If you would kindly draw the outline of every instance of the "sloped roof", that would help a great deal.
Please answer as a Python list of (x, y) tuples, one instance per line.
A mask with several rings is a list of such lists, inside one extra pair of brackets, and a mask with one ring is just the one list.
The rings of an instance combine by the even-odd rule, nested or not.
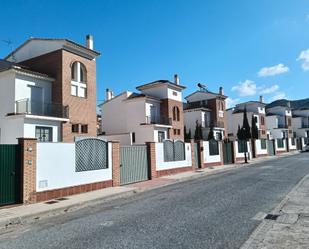
[(35, 38), (31, 37), (23, 43), (8, 55), (4, 58), (7, 59), (13, 55), (18, 51), (28, 44), (29, 43), (33, 41), (61, 41), (70, 44), (74, 46), (82, 49), (94, 55), (95, 57), (100, 55), (100, 53), (94, 50), (87, 48), (87, 47), (77, 43), (68, 39), (56, 38)]
[(0, 72), (1, 72), (12, 69), (22, 72), (30, 74), (41, 77), (52, 79), (49, 75), (45, 74), (30, 70), (29, 68), (23, 65), (21, 65), (17, 63), (11, 62), (6, 60), (0, 59)]
[(226, 99), (227, 97), (227, 96), (219, 94), (220, 93), (215, 93), (208, 90), (203, 91), (199, 90), (198, 90), (194, 92), (185, 97), (185, 99), (186, 99), (197, 93), (202, 93), (211, 94), (215, 96), (213, 97), (220, 97)]
[(298, 110), (302, 110), (309, 109), (309, 98), (305, 98), (307, 99), (294, 100), (290, 100), (284, 99), (277, 100), (273, 102), (272, 102), (266, 106), (267, 109), (279, 106), (286, 107), (288, 107), (288, 103), (290, 102), (291, 109)]
[(141, 85), (135, 88), (138, 90), (143, 90), (145, 89), (154, 87), (162, 85), (167, 85), (173, 87), (177, 89), (178, 88), (179, 90), (183, 90), (187, 87), (184, 86), (175, 84), (175, 83), (168, 80), (157, 80), (155, 81)]

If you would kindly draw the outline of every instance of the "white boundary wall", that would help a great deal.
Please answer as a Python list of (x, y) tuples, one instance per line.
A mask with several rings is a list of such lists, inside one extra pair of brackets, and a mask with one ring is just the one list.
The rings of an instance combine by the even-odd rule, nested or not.
[(289, 138), (288, 142), (289, 140), (289, 149), (292, 150), (296, 150), (297, 148), (297, 141), (295, 137), (295, 141), (294, 139), (295, 143), (296, 144), (292, 145), (292, 138)]
[(156, 143), (156, 169), (157, 171), (164, 170), (173, 169), (177, 168), (190, 167), (192, 166), (191, 149), (191, 144), (189, 143), (185, 143), (185, 156), (186, 160), (182, 161), (164, 162), (164, 150), (163, 143)]
[(219, 155), (209, 155), (209, 142), (207, 141), (203, 141), (203, 162), (206, 163), (212, 163), (221, 162), (221, 155), (222, 153), (221, 142), (218, 142), (219, 150)]
[(108, 168), (106, 169), (88, 171), (78, 172), (75, 171), (75, 143), (37, 143), (37, 159), (36, 182), (36, 191), (38, 192), (62, 188), (98, 182), (112, 180), (112, 144), (108, 142)]
[(255, 143), (256, 155), (268, 155), (267, 146), (267, 139), (266, 142), (266, 149), (262, 149), (261, 146), (261, 141), (262, 140), (258, 139), (254, 141), (256, 142)]

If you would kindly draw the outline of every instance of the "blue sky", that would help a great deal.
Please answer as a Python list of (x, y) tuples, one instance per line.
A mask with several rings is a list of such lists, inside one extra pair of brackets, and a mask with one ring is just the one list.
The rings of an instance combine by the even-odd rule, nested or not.
[[(126, 90), (134, 90), (135, 86), (159, 79), (173, 79), (174, 72), (180, 75), (181, 84), (186, 85), (185, 95), (197, 89), (196, 83), (204, 83), (211, 91), (217, 91), (221, 84), (229, 98), (229, 104), (247, 100), (257, 100), (259, 95), (263, 94), (266, 101), (281, 98), (297, 99), (309, 97), (309, 0), (208, 0), (112, 0), (90, 1), (12, 1), (1, 1), (0, 16), (1, 21), (0, 40), (11, 40), (15, 48), (31, 36), (49, 38), (67, 38), (83, 44), (85, 35), (89, 33), (94, 35), (94, 48), (102, 53), (97, 62), (98, 100), (103, 100), (106, 87), (112, 89), (116, 94)], [(0, 41), (0, 56), (4, 58), (11, 50), (5, 43)]]

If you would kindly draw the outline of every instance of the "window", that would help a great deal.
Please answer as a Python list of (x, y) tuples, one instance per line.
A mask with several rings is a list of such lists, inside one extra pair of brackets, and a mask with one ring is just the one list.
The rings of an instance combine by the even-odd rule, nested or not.
[(262, 115), (261, 117), (261, 125), (264, 125), (265, 123), (265, 119)]
[(132, 132), (132, 143), (135, 143), (136, 141), (136, 139), (135, 132)]
[(72, 96), (76, 96), (86, 98), (87, 94), (86, 96), (87, 90), (86, 92), (87, 87), (86, 82), (87, 84), (87, 75), (86, 68), (82, 63), (78, 62), (74, 62), (72, 65), (71, 70), (71, 94)]
[(165, 139), (165, 132), (161, 131), (158, 131), (158, 142), (163, 142)]
[(38, 141), (43, 142), (52, 142), (52, 128), (50, 127), (46, 127), (36, 126), (35, 131), (35, 135), (38, 140)]
[(180, 129), (177, 130), (177, 135), (180, 135)]
[(266, 148), (266, 139), (261, 139), (261, 149), (265, 150)]
[(173, 129), (174, 136), (175, 135), (177, 135), (177, 129)]
[(221, 132), (217, 132), (215, 136), (215, 137), (217, 141), (221, 141), (222, 139), (222, 133)]
[(81, 133), (88, 133), (88, 125), (81, 125)]
[(180, 119), (180, 112), (178, 107), (176, 106), (174, 106), (173, 109), (173, 120), (175, 121), (179, 121)]
[(79, 131), (79, 124), (72, 124), (72, 133), (78, 133)]

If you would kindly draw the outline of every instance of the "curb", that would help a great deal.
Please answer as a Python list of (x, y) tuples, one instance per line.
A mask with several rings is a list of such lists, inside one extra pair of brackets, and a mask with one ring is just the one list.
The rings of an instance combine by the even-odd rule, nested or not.
[(196, 175), (191, 175), (183, 178), (177, 179), (173, 179), (173, 182), (168, 183), (161, 185), (156, 186), (143, 189), (130, 189), (127, 191), (120, 193), (113, 194), (109, 196), (101, 197), (92, 200), (82, 201), (79, 203), (71, 204), (65, 207), (61, 207), (46, 211), (39, 212), (34, 214), (11, 218), (4, 221), (0, 222), (0, 235), (9, 232), (9, 228), (13, 229), (18, 226), (21, 226), (25, 224), (30, 224), (42, 219), (60, 215), (63, 214), (76, 211), (84, 208), (93, 206), (113, 200), (119, 199), (131, 196), (137, 194), (146, 192), (162, 188), (169, 186), (175, 185), (182, 182), (186, 182), (206, 176), (209, 176), (224, 173), (235, 169), (253, 166), (258, 163), (273, 160), (279, 158), (299, 154), (297, 153), (293, 153), (283, 155), (271, 157), (266, 157), (261, 160), (257, 160), (252, 162), (248, 164), (230, 164), (234, 166), (223, 169), (216, 169), (212, 172), (196, 172), (195, 170)]

